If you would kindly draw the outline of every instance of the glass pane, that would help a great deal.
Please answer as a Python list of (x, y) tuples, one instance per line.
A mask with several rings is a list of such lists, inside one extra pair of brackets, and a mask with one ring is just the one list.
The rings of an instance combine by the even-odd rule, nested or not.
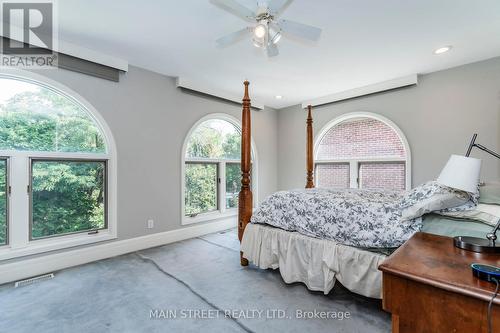
[(316, 164), (316, 182), (318, 187), (329, 188), (350, 188), (350, 167), (348, 163), (334, 163), (330, 164)]
[(96, 152), (103, 153), (106, 151), (103, 137), (99, 130), (82, 106), (71, 99), (50, 89), (35, 84), (13, 79), (0, 78), (0, 149), (7, 150), (51, 151), (64, 152)]
[(106, 167), (105, 162), (83, 161), (41, 161), (33, 160), (32, 165), (32, 239), (44, 237), (105, 228), (105, 189)]
[(7, 217), (7, 159), (0, 159), (0, 245), (5, 245), (7, 242), (7, 222), (8, 224)]
[(405, 176), (406, 172), (405, 167), (405, 163), (401, 162), (384, 163), (380, 162), (378, 163), (360, 163), (359, 170), (360, 184), (360, 188), (371, 189), (404, 190), (405, 188)]
[(379, 157), (399, 157), (403, 159), (407, 156), (402, 142), (397, 132), (381, 121), (367, 118), (359, 118), (343, 122), (331, 128), (322, 139), (318, 148), (317, 160), (353, 160), (363, 158), (368, 158), (373, 159)]
[(241, 157), (240, 149), (241, 143), (241, 135), (240, 130), (228, 121), (216, 119), (212, 119), (204, 122), (197, 127), (192, 133), (189, 139), (186, 151), (186, 158), (202, 158), (225, 159), (240, 159)]
[(185, 191), (185, 215), (190, 215), (217, 210), (217, 179), (218, 175), (217, 164), (199, 163), (186, 163), (185, 174), (185, 182), (186, 186)]
[(226, 208), (236, 208), (238, 205), (238, 198), (239, 192), (241, 188), (241, 168), (240, 163), (226, 163), (226, 195), (225, 193)]

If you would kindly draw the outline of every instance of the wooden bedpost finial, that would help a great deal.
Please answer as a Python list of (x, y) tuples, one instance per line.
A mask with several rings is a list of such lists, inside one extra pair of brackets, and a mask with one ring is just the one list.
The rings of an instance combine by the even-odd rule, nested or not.
[[(245, 228), (250, 221), (252, 214), (253, 204), (253, 200), (251, 188), (251, 107), (251, 103), (248, 90), (249, 84), (248, 80), (244, 81), (245, 91), (242, 106), (242, 117), (241, 140), (241, 189), (239, 193), (238, 208), (238, 236), (241, 243)], [(248, 266), (248, 260), (244, 258), (240, 251), (240, 261), (242, 266)]]
[(312, 106), (308, 104), (307, 130), (306, 156), (307, 175), (306, 180), (306, 184), (305, 188), (315, 188), (314, 181), (314, 175), (313, 146), (313, 125), (312, 110)]
[(244, 94), (243, 101), (248, 100), (250, 100), (249, 95), (249, 88), (250, 82), (247, 80), (244, 81), (245, 90)]

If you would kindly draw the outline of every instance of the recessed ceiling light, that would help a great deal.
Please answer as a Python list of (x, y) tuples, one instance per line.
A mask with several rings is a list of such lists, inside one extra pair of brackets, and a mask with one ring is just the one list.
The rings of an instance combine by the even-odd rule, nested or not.
[(435, 54), (437, 55), (445, 53), (451, 50), (452, 48), (452, 46), (443, 46), (445, 47), (441, 47), (435, 50), (434, 53)]
[(279, 100), (280, 100), (284, 97), (280, 95), (276, 95), (275, 98)]

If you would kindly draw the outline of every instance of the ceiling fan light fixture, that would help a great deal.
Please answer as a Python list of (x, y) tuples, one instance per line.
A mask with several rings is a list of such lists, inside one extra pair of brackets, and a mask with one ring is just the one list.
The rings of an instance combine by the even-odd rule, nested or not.
[[(255, 9), (250, 9), (239, 2), (243, 0), (210, 0), (211, 3), (232, 14), (237, 16), (250, 23), (251, 25), (215, 40), (217, 47), (222, 48), (233, 44), (248, 36), (251, 40), (254, 46), (263, 50), (267, 57), (276, 57), (279, 53), (278, 44), (282, 37), (295, 36), (302, 39), (316, 42), (319, 40), (322, 30), (319, 28), (290, 20), (281, 19), (282, 12), (295, 0), (261, 0), (253, 1)], [(257, 8), (255, 8), (255, 2), (257, 2)]]
[(269, 30), (269, 39), (271, 43), (276, 44), (279, 42), (282, 36), (281, 32), (273, 27), (270, 27)]
[(262, 48), (264, 47), (264, 43), (261, 40), (254, 38), (252, 40), (254, 46), (258, 48)]
[(278, 32), (272, 37), (271, 41), (273, 44), (277, 44), (281, 39), (282, 35), (280, 32)]
[(254, 36), (259, 39), (263, 39), (266, 36), (267, 32), (267, 27), (265, 24), (259, 23), (254, 29)]

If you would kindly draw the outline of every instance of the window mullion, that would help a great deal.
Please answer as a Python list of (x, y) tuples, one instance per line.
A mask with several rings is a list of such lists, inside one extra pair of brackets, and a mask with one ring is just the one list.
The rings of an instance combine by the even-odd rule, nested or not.
[(13, 248), (22, 248), (27, 246), (29, 241), (29, 195), (28, 191), (29, 177), (29, 160), (27, 156), (21, 154), (12, 156), (9, 164), (11, 193), (9, 200), (10, 205), (9, 214), (9, 228), (10, 232), (9, 245)]
[(219, 162), (219, 167), (218, 180), (219, 184), (218, 189), (219, 189), (218, 193), (219, 199), (218, 198), (219, 208), (220, 212), (223, 213), (226, 211), (225, 192), (226, 194), (226, 181), (225, 177), (226, 173), (226, 162), (221, 161), (223, 162)]
[(317, 177), (318, 173), (317, 171), (318, 167), (318, 164), (315, 160), (314, 163), (314, 174), (313, 172), (315, 185), (317, 187), (321, 187), (320, 180), (318, 176)]
[(358, 161), (353, 160), (349, 162), (350, 168), (350, 188), (359, 188), (359, 170)]

